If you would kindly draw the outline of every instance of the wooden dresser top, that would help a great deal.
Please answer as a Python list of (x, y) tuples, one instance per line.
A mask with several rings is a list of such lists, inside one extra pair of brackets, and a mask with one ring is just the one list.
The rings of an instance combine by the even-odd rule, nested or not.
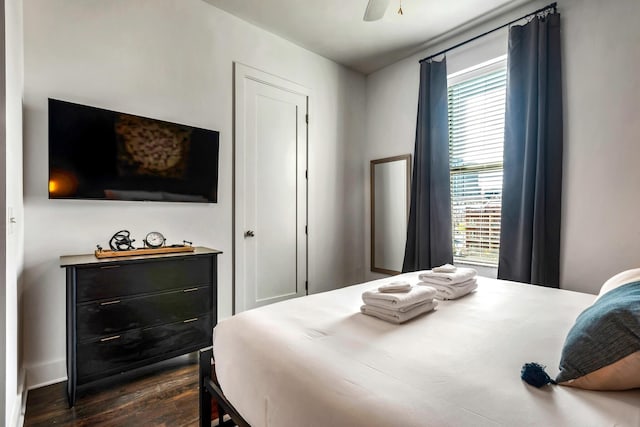
[(176, 257), (184, 257), (202, 255), (214, 255), (221, 254), (222, 251), (205, 247), (195, 247), (193, 252), (183, 252), (164, 254), (158, 254), (131, 256), (112, 258), (103, 258), (99, 259), (93, 254), (69, 255), (60, 256), (60, 267), (99, 265), (103, 264), (120, 263), (128, 261), (132, 261), (152, 259)]

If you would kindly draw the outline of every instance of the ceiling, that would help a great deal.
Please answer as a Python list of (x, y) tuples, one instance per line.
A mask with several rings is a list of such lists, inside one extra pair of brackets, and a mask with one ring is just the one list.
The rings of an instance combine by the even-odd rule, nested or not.
[(445, 38), (456, 34), (522, 5), (531, 0), (402, 0), (403, 15), (396, 14), (400, 0), (391, 0), (385, 15), (381, 20), (370, 22), (362, 21), (368, 0), (204, 0), (209, 3), (242, 19), (310, 50), (362, 73), (368, 74), (398, 60), (424, 49)]

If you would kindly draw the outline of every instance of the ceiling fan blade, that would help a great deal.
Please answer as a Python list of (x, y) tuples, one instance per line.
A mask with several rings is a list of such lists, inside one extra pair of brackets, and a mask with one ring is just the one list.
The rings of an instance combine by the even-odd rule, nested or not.
[(373, 21), (381, 19), (383, 17), (390, 2), (390, 0), (369, 0), (365, 12), (363, 19), (365, 21)]

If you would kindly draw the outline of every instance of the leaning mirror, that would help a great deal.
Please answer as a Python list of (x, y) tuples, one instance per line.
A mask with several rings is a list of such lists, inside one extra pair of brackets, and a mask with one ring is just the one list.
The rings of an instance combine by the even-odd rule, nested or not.
[(410, 169), (411, 156), (407, 154), (383, 159), (372, 160), (370, 165), (371, 183), (371, 271), (388, 274), (396, 274), (401, 273), (404, 255), (409, 207)]

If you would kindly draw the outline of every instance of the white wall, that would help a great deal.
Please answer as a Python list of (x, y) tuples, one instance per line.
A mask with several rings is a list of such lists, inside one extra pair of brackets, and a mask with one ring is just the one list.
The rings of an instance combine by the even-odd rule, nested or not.
[[(7, 372), (6, 356), (7, 348), (7, 308), (6, 287), (7, 289), (6, 258), (7, 222), (3, 221), (0, 225), (0, 229), (3, 237), (2, 244), (0, 244), (0, 280), (0, 381), (6, 386), (0, 387), (0, 419), (6, 422), (7, 406), (6, 392)], [(5, 32), (6, 24), (5, 13), (6, 11), (5, 0), (0, 0), (0, 80), (2, 86), (0, 86), (0, 164), (4, 175), (0, 183), (0, 211), (6, 211), (6, 167), (7, 163), (6, 153), (7, 149), (6, 136), (7, 132), (6, 117), (6, 88), (7, 84), (6, 71), (6, 37)]]
[[(65, 341), (65, 272), (59, 268), (59, 255), (91, 252), (99, 242), (104, 246), (115, 231), (128, 228), (139, 242), (149, 230), (160, 230), (171, 243), (185, 240), (225, 251), (219, 258), (218, 283), (219, 317), (230, 316), (232, 304), (232, 62), (237, 61), (291, 80), (310, 89), (309, 170), (309, 282), (311, 293), (360, 281), (363, 275), (362, 198), (352, 196), (361, 192), (363, 180), (360, 146), (364, 132), (364, 77), (236, 18), (199, 0), (25, 0), (25, 262), (24, 357), (30, 386), (64, 379)], [(57, 98), (221, 131), (218, 204), (199, 204), (47, 200), (47, 97)]]
[[(640, 13), (640, 3), (636, 0), (617, 0), (613, 3), (594, 0), (557, 0), (562, 19), (565, 137), (561, 271), (561, 288), (595, 293), (607, 278), (623, 270), (639, 266), (640, 234), (636, 226), (640, 202), (640, 169), (637, 165), (640, 154), (640, 73), (640, 33), (636, 20)], [(547, 4), (537, 1), (496, 20), (385, 68), (367, 77), (367, 109), (365, 162), (376, 158), (413, 152), (419, 78), (419, 59)], [(365, 224), (365, 269), (369, 270), (369, 227)], [(368, 178), (365, 173), (365, 196), (368, 200)], [(365, 202), (366, 216), (368, 222), (368, 202)], [(368, 272), (366, 277), (377, 277)]]
[(613, 2), (564, 0), (559, 3), (563, 10), (565, 109), (565, 156), (564, 167), (561, 278), (562, 287), (596, 293), (607, 278), (626, 269), (640, 267), (640, 231), (637, 226), (640, 209), (640, 168), (638, 164), (640, 156), (640, 29), (637, 22), (640, 15), (640, 0), (617, 0)]
[[(19, 421), (24, 374), (20, 360), (21, 353), (19, 333), (21, 328), (21, 278), (24, 262), (23, 247), (24, 241), (23, 226), (22, 141), (23, 49), (22, 0), (5, 0), (6, 60), (6, 203), (7, 210), (6, 221), (6, 277), (5, 296), (6, 344), (5, 359), (6, 375), (4, 384), (5, 390), (5, 425), (14, 426)], [(8, 220), (10, 216), (15, 218), (16, 224), (10, 224)]]

